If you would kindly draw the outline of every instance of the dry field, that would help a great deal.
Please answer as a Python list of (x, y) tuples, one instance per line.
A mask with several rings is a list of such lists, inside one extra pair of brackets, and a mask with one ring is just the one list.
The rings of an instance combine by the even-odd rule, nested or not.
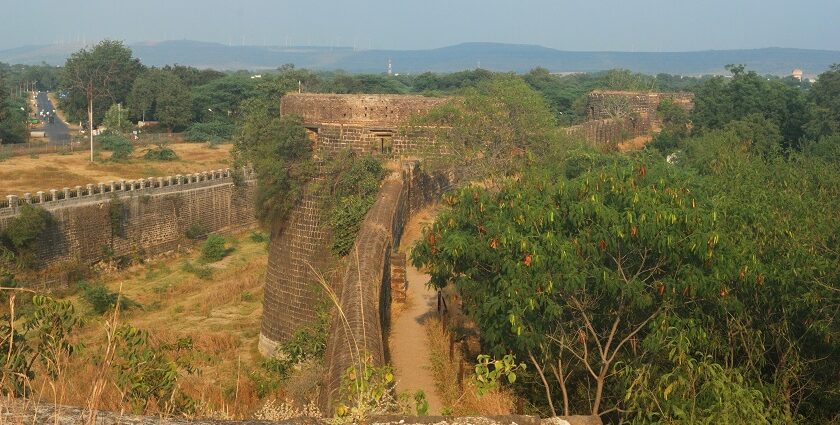
[[(179, 156), (178, 160), (165, 162), (146, 160), (142, 158), (146, 148), (138, 148), (130, 161), (123, 163), (100, 161), (93, 163), (89, 162), (89, 152), (84, 150), (70, 154), (43, 154), (36, 157), (22, 156), (9, 158), (0, 163), (0, 197), (10, 194), (34, 193), (40, 190), (58, 189), (91, 183), (106, 182), (110, 180), (133, 179), (191, 173), (229, 167), (231, 162), (230, 151), (233, 145), (222, 145), (212, 149), (203, 143), (178, 143), (169, 145)], [(106, 158), (111, 154), (106, 152), (102, 155)]]
[[(267, 259), (267, 242), (251, 240), (251, 231), (225, 237), (234, 251), (221, 261), (207, 265), (213, 270), (211, 279), (202, 279), (184, 269), (186, 262), (199, 267), (200, 245), (178, 253), (171, 253), (119, 271), (107, 272), (89, 283), (102, 284), (111, 290), (143, 305), (120, 313), (116, 325), (130, 324), (139, 329), (148, 331), (155, 341), (172, 342), (181, 337), (191, 337), (194, 349), (190, 354), (191, 364), (196, 370), (177, 381), (181, 390), (198, 402), (196, 415), (220, 418), (241, 418), (249, 416), (263, 404), (257, 393), (260, 377), (265, 377), (257, 347), (262, 311), (262, 287)], [(109, 379), (96, 408), (115, 411), (130, 410), (103, 363), (106, 348), (109, 322), (113, 322), (113, 314), (98, 315), (82, 297), (80, 291), (69, 288), (66, 296), (85, 317), (85, 324), (73, 339), (84, 348), (71, 358), (62, 375), (53, 381), (41, 373), (32, 384), (36, 394), (33, 398), (42, 402), (87, 407), (97, 375), (103, 371)], [(275, 389), (267, 395), (279, 395)]]

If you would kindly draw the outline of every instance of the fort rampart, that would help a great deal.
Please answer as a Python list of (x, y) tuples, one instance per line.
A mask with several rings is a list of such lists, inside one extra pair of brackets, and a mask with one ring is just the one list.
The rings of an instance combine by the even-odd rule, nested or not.
[(332, 412), (340, 395), (339, 391), (344, 373), (351, 367), (358, 367), (367, 360), (370, 366), (382, 366), (388, 361), (387, 336), (389, 323), (391, 296), (391, 253), (400, 250), (400, 241), (404, 227), (411, 215), (442, 194), (450, 185), (453, 179), (451, 175), (440, 174), (433, 176), (422, 171), (418, 162), (403, 162), (402, 171), (394, 173), (385, 180), (376, 201), (367, 214), (358, 234), (353, 248), (346, 258), (347, 264), (341, 275), (338, 297), (339, 308), (342, 312), (334, 318), (328, 339), (325, 360), (327, 370), (320, 403), (324, 412)]
[[(293, 208), (287, 221), (272, 232), (263, 304), (264, 308), (259, 347), (261, 354), (273, 356), (278, 343), (289, 338), (298, 330), (316, 321), (319, 300), (323, 300), (324, 284), (337, 291), (341, 288), (340, 276), (333, 276), (335, 262), (327, 247), (329, 237), (323, 224), (323, 197), (312, 190), (307, 192), (301, 202)], [(281, 99), (281, 113), (301, 116), (313, 143), (315, 155), (326, 161), (328, 153), (346, 149), (387, 158), (426, 154), (434, 147), (432, 139), (423, 135), (422, 129), (407, 130), (404, 126), (414, 115), (426, 113), (449, 99), (418, 96), (379, 95), (288, 94)]]
[[(239, 171), (243, 175), (235, 177), (232, 169), (221, 169), (191, 174), (115, 181), (25, 194), (21, 197), (10, 195), (0, 203), (0, 229), (5, 229), (20, 212), (24, 204), (41, 207), (50, 213), (51, 219), (47, 229), (37, 240), (35, 249), (42, 268), (46, 270), (64, 263), (88, 265), (108, 257), (121, 256), (152, 255), (173, 249), (184, 242), (186, 230), (193, 227), (208, 233), (230, 228), (247, 226), (255, 223), (254, 204), (255, 185), (251, 173)], [(54, 283), (59, 276), (53, 273), (44, 273), (41, 284)]]
[(388, 157), (397, 157), (425, 152), (435, 148), (432, 139), (426, 136), (421, 128), (406, 126), (413, 116), (424, 114), (449, 100), (445, 97), (430, 97), (411, 95), (367, 95), (323, 94), (288, 94), (281, 99), (281, 114), (287, 115), (291, 114), (301, 116), (312, 140), (315, 144), (317, 152), (323, 153), (348, 149), (361, 153), (377, 154)]

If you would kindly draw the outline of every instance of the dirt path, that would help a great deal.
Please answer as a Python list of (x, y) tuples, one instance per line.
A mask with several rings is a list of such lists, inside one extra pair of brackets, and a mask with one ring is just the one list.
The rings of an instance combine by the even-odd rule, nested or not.
[[(392, 323), (390, 342), (391, 362), (395, 370), (398, 392), (406, 391), (412, 395), (419, 389), (423, 390), (429, 403), (428, 415), (437, 415), (441, 413), (442, 404), (436, 393), (434, 379), (431, 371), (430, 354), (426, 335), (425, 320), (433, 315), (436, 307), (436, 292), (425, 286), (431, 277), (415, 268), (407, 260), (406, 275), (408, 286), (405, 308)], [(406, 250), (420, 237), (423, 226), (434, 219), (436, 212), (428, 209), (415, 215), (407, 225), (400, 245)]]

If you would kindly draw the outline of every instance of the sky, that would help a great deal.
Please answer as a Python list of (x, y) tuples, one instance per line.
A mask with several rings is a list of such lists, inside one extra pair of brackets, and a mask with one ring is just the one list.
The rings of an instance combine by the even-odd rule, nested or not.
[(257, 0), (0, 0), (0, 49), (42, 44), (92, 42), (107, 38), (121, 40), (128, 43), (182, 39), (246, 45), (296, 45), (344, 46), (362, 49), (422, 49), (442, 47), (467, 42), (496, 42), (540, 45), (562, 50), (593, 51), (673, 51), (773, 47), (787, 47), (840, 50), (840, 0), (413, 0), (319, 0), (315, 1)]

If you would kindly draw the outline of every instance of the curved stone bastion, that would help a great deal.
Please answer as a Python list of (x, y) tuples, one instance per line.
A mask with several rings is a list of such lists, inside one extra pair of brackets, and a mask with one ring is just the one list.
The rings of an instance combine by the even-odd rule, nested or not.
[[(323, 196), (315, 192), (314, 184), (293, 209), (285, 222), (272, 228), (263, 304), (263, 317), (260, 336), (259, 349), (263, 355), (272, 356), (279, 342), (287, 340), (298, 330), (314, 323), (317, 318), (317, 309), (324, 298), (325, 285), (336, 293), (340, 292), (336, 269), (337, 259), (332, 258), (327, 246), (329, 237), (323, 224)], [(300, 115), (313, 145), (314, 155), (322, 160), (328, 160), (329, 153), (346, 149), (387, 159), (394, 159), (427, 155), (435, 150), (434, 141), (424, 129), (405, 127), (412, 116), (427, 113), (433, 108), (446, 102), (448, 98), (401, 95), (358, 95), (291, 93), (281, 99), (281, 115)]]

